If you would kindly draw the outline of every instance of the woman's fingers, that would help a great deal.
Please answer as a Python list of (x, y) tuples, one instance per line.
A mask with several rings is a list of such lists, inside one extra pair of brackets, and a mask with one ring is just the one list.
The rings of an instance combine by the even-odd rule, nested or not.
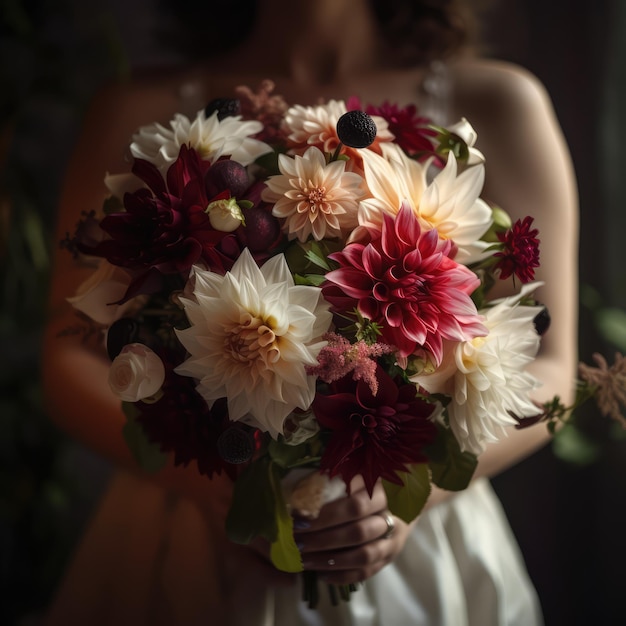
[(363, 545), (381, 538), (388, 530), (388, 524), (385, 520), (385, 515), (383, 511), (343, 524), (324, 528), (314, 532), (294, 532), (294, 538), (303, 556), (309, 553), (343, 549)]
[(390, 562), (397, 555), (398, 547), (391, 539), (377, 539), (368, 543), (349, 549), (303, 554), (303, 569), (317, 571), (325, 581), (336, 584), (347, 584), (365, 580), (373, 575)]
[(357, 477), (351, 484), (351, 490), (350, 494), (326, 504), (321, 508), (319, 516), (315, 519), (297, 519), (295, 526), (296, 532), (307, 533), (317, 532), (325, 529), (343, 525), (350, 522), (363, 519), (385, 509), (387, 505), (386, 495), (380, 482), (376, 484), (371, 497), (367, 491), (361, 478)]

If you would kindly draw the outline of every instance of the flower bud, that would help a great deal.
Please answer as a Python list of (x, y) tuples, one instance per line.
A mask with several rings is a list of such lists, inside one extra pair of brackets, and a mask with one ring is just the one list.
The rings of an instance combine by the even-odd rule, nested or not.
[(225, 198), (210, 202), (206, 210), (211, 226), (216, 230), (222, 232), (232, 232), (241, 226), (243, 219), (243, 215), (240, 207), (237, 202), (236, 198)]
[(120, 353), (114, 360), (109, 371), (109, 384), (113, 392), (123, 401), (134, 402), (149, 398), (154, 395), (160, 390), (165, 378), (165, 370), (162, 360), (149, 347), (140, 343), (133, 343), (125, 346)]

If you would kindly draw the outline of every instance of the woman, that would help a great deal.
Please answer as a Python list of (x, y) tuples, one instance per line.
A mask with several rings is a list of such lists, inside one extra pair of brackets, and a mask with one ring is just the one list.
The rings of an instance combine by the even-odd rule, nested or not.
[[(51, 290), (51, 313), (44, 346), (44, 383), (51, 416), (70, 434), (120, 466), (50, 610), (48, 624), (383, 624), (540, 624), (541, 618), (537, 600), (507, 523), (485, 478), (497, 474), (537, 450), (549, 438), (543, 425), (512, 431), (509, 437), (489, 447), (480, 459), (473, 486), (458, 495), (435, 491), (421, 516), (410, 526), (395, 517), (389, 538), (385, 493), (378, 485), (371, 500), (360, 482), (353, 485), (352, 495), (325, 506), (318, 519), (298, 532), (305, 568), (319, 571), (326, 582), (340, 584), (365, 581), (350, 603), (312, 611), (300, 602), (296, 578), (277, 571), (268, 563), (266, 546), (242, 547), (227, 543), (222, 527), (230, 490), (227, 481), (208, 481), (194, 469), (169, 466), (155, 477), (144, 477), (134, 464), (121, 435), (125, 419), (106, 382), (108, 365), (100, 350), (59, 334), (75, 319), (66, 299), (88, 275), (63, 251), (57, 255)], [(167, 122), (175, 112), (192, 114), (212, 98), (232, 95), (238, 85), (256, 86), (263, 78), (271, 78), (288, 103), (306, 104), (358, 95), (364, 103), (413, 103), (443, 123), (467, 117), (478, 132), (479, 146), (487, 161), (484, 197), (504, 207), (514, 220), (532, 214), (542, 239), (542, 264), (537, 277), (548, 285), (536, 293), (550, 311), (553, 322), (531, 371), (544, 383), (536, 395), (537, 402), (559, 395), (565, 402), (571, 395), (576, 362), (576, 317), (577, 207), (576, 188), (568, 151), (545, 91), (534, 76), (515, 66), (477, 58), (467, 46), (468, 23), (463, 21), (464, 11), (454, 2), (369, 2), (365, 0), (263, 1), (258, 3), (253, 26), (244, 39), (237, 23), (229, 31), (207, 20), (205, 41), (222, 32), (237, 44), (181, 74), (109, 88), (95, 98), (68, 169), (60, 205), (58, 239), (73, 229), (83, 209), (99, 207), (105, 195), (102, 173), (127, 171), (124, 149), (136, 128), (152, 121)]]

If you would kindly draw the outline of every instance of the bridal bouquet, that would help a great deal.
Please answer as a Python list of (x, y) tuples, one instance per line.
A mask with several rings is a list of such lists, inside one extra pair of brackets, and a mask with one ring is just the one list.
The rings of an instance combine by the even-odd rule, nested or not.
[[(452, 491), (466, 488), (485, 444), (506, 435), (506, 429), (542, 412), (529, 396), (540, 383), (524, 369), (534, 359), (550, 317), (533, 298), (535, 268), (539, 266), (538, 233), (529, 217), (512, 224), (504, 211), (481, 200), (485, 160), (474, 146), (477, 136), (466, 119), (448, 128), (434, 126), (412, 106), (364, 106), (355, 99), (289, 107), (267, 80), (257, 92), (241, 87), (234, 98), (215, 99), (192, 118), (177, 113), (167, 126), (151, 124), (138, 129), (129, 146), (131, 172), (105, 176), (110, 195), (100, 213), (88, 212), (63, 244), (84, 261), (94, 263), (95, 272), (70, 301), (94, 330), (104, 332), (111, 364), (109, 384), (122, 402), (127, 419), (125, 439), (146, 468), (157, 470), (171, 451), (177, 464), (195, 463), (208, 478), (224, 472), (235, 481), (227, 530), (232, 540), (245, 543), (260, 535), (271, 541), (274, 565), (290, 573), (302, 570), (301, 556), (293, 538), (293, 515), (317, 515), (334, 480), (345, 493), (354, 477), (361, 476), (369, 493), (382, 479), (392, 514), (410, 522), (427, 501), (432, 484)], [(490, 295), (495, 282), (510, 278), (524, 285), (515, 296), (495, 299)]]

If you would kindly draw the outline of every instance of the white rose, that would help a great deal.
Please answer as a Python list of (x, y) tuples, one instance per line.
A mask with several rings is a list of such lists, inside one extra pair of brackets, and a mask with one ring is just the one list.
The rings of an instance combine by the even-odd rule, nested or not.
[(151, 397), (159, 391), (164, 381), (165, 375), (165, 368), (160, 358), (150, 348), (140, 343), (132, 343), (125, 346), (117, 357), (113, 361), (109, 373), (109, 384), (113, 392), (123, 401), (134, 402)]
[(222, 232), (233, 232), (243, 223), (243, 214), (241, 209), (235, 198), (225, 198), (218, 200), (212, 201), (208, 206), (206, 210), (211, 226), (216, 230)]
[(120, 268), (112, 265), (103, 259), (97, 269), (86, 281), (79, 286), (74, 296), (66, 299), (72, 306), (98, 323), (109, 326), (115, 321), (121, 318), (135, 304), (130, 301), (121, 305), (113, 304), (121, 299), (125, 294), (131, 281), (130, 275)]

